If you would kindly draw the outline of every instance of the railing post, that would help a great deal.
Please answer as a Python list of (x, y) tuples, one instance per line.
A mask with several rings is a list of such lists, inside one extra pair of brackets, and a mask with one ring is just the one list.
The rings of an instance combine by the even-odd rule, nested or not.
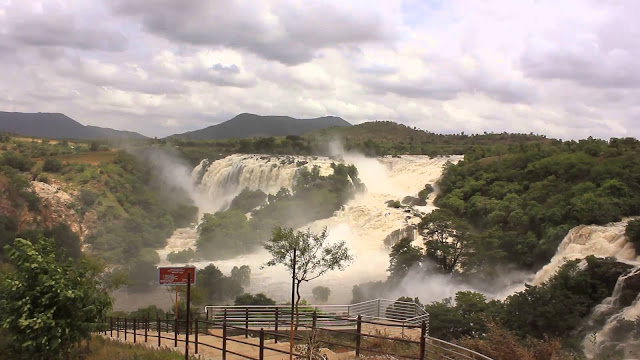
[(210, 317), (209, 308), (206, 307), (205, 309), (206, 313), (206, 320), (205, 324), (206, 332), (207, 334), (209, 330), (209, 323)]
[(381, 299), (378, 299), (378, 304), (377, 317), (380, 318), (381, 312)]
[(275, 336), (274, 343), (278, 344), (278, 338), (279, 314), (279, 309), (276, 305), (275, 312)]
[(226, 323), (227, 319), (227, 310), (225, 307), (223, 315), (223, 322)]
[(174, 347), (177, 347), (178, 345), (177, 336), (178, 338), (178, 321), (176, 317), (174, 320)]
[(420, 354), (419, 358), (420, 360), (424, 360), (426, 351), (426, 322), (423, 320), (421, 324), (421, 328), (420, 347)]
[(249, 310), (247, 306), (245, 309), (245, 338), (248, 338), (249, 331)]
[(259, 344), (260, 344), (259, 349), (259, 360), (263, 360), (264, 358), (264, 331), (261, 327), (260, 333)]
[(317, 312), (315, 309), (312, 316), (312, 329), (315, 329), (316, 328), (317, 320)]
[(167, 313), (165, 313), (165, 329), (168, 334), (169, 331), (169, 314)]
[(361, 315), (358, 315), (357, 319), (356, 338), (356, 357), (360, 357), (361, 337), (362, 326), (361, 319)]
[(136, 323), (137, 325), (136, 318), (134, 318), (133, 321), (133, 339), (134, 345), (137, 341), (137, 328)]
[(226, 308), (224, 313), (225, 315), (225, 320), (223, 323), (222, 335), (223, 339), (222, 340), (222, 360), (226, 360), (226, 355), (227, 349), (226, 351), (227, 345), (227, 332), (226, 313)]
[(120, 336), (120, 330), (119, 317), (117, 317), (116, 320), (116, 326), (117, 338), (121, 337)]
[(114, 318), (110, 317), (110, 337), (113, 337), (113, 319)]
[(195, 336), (195, 354), (198, 354), (198, 324), (199, 320), (197, 319), (195, 319), (195, 332), (194, 330)]
[(125, 316), (124, 321), (124, 337), (126, 343), (127, 337), (127, 319)]
[(147, 343), (148, 339), (148, 330), (149, 324), (148, 315), (146, 319), (145, 318), (145, 323), (144, 342)]
[(158, 347), (162, 346), (161, 345), (161, 322), (159, 316), (157, 316), (157, 324), (158, 342)]

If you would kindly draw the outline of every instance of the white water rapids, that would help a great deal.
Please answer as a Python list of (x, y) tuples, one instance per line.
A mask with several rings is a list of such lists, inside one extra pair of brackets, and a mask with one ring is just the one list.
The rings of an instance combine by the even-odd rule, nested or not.
[[(345, 240), (356, 259), (345, 271), (333, 271), (301, 287), (303, 297), (312, 301), (311, 288), (321, 285), (331, 288), (330, 303), (344, 303), (350, 301), (352, 286), (362, 282), (386, 279), (389, 257), (382, 240), (392, 232), (418, 222), (418, 218), (400, 209), (391, 209), (384, 203), (388, 200), (401, 200), (406, 196), (415, 196), (428, 183), (434, 184), (442, 174), (442, 168), (447, 161), (458, 162), (462, 156), (430, 158), (426, 156), (412, 156), (373, 158), (344, 154), (344, 162), (355, 165), (359, 172), (359, 177), (367, 188), (366, 192), (359, 194), (330, 218), (317, 221), (307, 225), (313, 231), (318, 231), (325, 227), (329, 228), (329, 241)], [(331, 173), (330, 163), (337, 161), (324, 157), (249, 155), (234, 155), (211, 163), (204, 162), (194, 169), (193, 177), (196, 181), (201, 177), (199, 190), (210, 201), (209, 211), (224, 208), (228, 202), (244, 188), (259, 189), (268, 193), (275, 193), (282, 187), (292, 188), (296, 170), (301, 166), (320, 166), (322, 176)], [(245, 291), (253, 293), (262, 292), (279, 301), (287, 301), (290, 293), (290, 276), (282, 266), (259, 269), (269, 258), (265, 251), (244, 255), (232, 259), (212, 262), (225, 273), (229, 274), (233, 266), (249, 265), (252, 271), (251, 284)], [(171, 252), (195, 247), (196, 228), (177, 229), (165, 248), (158, 251), (162, 260), (160, 265), (167, 265), (166, 255)], [(425, 213), (434, 209), (430, 200), (427, 206), (414, 208)], [(213, 261), (200, 261), (193, 264), (200, 269)]]

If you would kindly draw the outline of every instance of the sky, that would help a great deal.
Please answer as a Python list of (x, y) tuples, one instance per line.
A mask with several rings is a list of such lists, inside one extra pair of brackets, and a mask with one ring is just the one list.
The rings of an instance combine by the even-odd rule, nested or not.
[(50, 0), (0, 0), (0, 111), (61, 112), (84, 124), (110, 127), (160, 137), (211, 126), (244, 112), (305, 118), (334, 115), (355, 124), (368, 121), (389, 120), (439, 133), (530, 132), (565, 139), (640, 136), (640, 0), (350, 0), (340, 1), (292, 0)]

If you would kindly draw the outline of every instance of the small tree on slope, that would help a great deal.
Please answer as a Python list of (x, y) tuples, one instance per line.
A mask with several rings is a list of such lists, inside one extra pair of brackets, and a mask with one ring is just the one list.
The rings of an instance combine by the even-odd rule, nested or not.
[(90, 337), (91, 332), (96, 330), (96, 323), (104, 317), (111, 304), (111, 299), (98, 282), (99, 268), (85, 262), (77, 264), (67, 258), (63, 258), (56, 252), (54, 242), (43, 237), (32, 242), (22, 239), (16, 239), (13, 245), (4, 248), (15, 270), (5, 277), (0, 285), (0, 325), (9, 331), (12, 343), (19, 357), (27, 359), (63, 359), (70, 358), (71, 348), (82, 340)]
[(303, 282), (307, 282), (320, 277), (330, 270), (343, 270), (354, 260), (343, 240), (334, 244), (327, 244), (328, 233), (325, 227), (318, 235), (309, 230), (296, 232), (291, 228), (276, 227), (272, 232), (272, 236), (263, 247), (273, 256), (264, 266), (274, 266), (280, 264), (285, 265), (291, 274), (293, 270), (293, 253), (296, 248), (296, 267), (295, 286), (297, 298), (295, 302), (296, 310), (301, 299), (300, 292), (300, 286)]

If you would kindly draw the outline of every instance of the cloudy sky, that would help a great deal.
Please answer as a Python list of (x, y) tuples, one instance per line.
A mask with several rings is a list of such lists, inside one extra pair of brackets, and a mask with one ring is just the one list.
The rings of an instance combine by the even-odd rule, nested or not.
[(440, 133), (492, 131), (533, 132), (566, 139), (593, 136), (605, 138), (640, 135), (640, 0), (360, 0), (334, 1), (294, 0), (178, 0), (0, 0), (0, 111), (61, 112), (85, 124), (132, 130), (151, 136), (164, 136), (208, 126), (228, 119), (241, 112), (300, 117), (338, 115), (353, 123), (377, 120), (390, 120)]

